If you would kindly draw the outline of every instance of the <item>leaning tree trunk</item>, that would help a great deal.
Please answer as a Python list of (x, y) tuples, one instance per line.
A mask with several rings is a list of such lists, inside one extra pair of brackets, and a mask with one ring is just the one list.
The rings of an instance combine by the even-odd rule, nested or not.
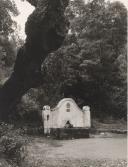
[(68, 0), (27, 0), (31, 3), (36, 7), (34, 11), (29, 17), (26, 23), (25, 31), (27, 36), (26, 39), (24, 46), (21, 47), (18, 52), (17, 57), (14, 68), (14, 70), (11, 76), (6, 82), (3, 86), (0, 91), (0, 119), (7, 119), (9, 113), (10, 113), (12, 109), (26, 92), (31, 88), (33, 88), (39, 86), (43, 80), (43, 76), (41, 74), (41, 65), (44, 60), (49, 53), (54, 51), (58, 49), (61, 45), (67, 33), (69, 24), (65, 17), (64, 13), (65, 9), (68, 4)]

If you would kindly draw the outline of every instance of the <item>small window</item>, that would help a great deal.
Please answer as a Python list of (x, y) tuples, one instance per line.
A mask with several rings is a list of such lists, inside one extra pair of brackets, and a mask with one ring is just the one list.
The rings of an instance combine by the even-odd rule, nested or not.
[(70, 103), (67, 103), (66, 107), (66, 111), (69, 112), (70, 112)]
[(70, 112), (70, 109), (67, 109), (67, 112)]
[(70, 103), (67, 103), (67, 108), (70, 108)]

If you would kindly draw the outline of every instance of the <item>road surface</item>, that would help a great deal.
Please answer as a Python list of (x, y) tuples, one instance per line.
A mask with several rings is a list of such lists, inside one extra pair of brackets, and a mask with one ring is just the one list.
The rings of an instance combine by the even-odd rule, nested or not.
[[(29, 166), (39, 167), (43, 166), (44, 167), (101, 167), (126, 167), (126, 147), (127, 141), (126, 137), (115, 137), (113, 138), (93, 138), (85, 139), (63, 140), (57, 140), (41, 138), (35, 138), (26, 148), (26, 155), (24, 159), (25, 163), (23, 165)], [(33, 165), (35, 162), (35, 166)]]

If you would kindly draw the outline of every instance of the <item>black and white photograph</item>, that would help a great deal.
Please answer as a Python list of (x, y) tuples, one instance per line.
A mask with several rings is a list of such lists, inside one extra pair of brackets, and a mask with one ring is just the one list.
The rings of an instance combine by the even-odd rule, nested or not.
[(127, 167), (127, 147), (127, 65), (127, 42), (128, 0), (0, 0), (0, 167)]

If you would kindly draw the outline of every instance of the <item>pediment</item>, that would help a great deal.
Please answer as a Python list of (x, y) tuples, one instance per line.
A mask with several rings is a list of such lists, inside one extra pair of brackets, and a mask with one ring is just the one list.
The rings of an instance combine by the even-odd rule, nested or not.
[(71, 105), (71, 102), (74, 106), (74, 107), (78, 108), (76, 109), (82, 112), (82, 109), (79, 108), (75, 101), (71, 98), (65, 98), (61, 100), (60, 100), (56, 107), (52, 110), (55, 110), (60, 108), (64, 105), (65, 105), (66, 102), (67, 104), (70, 103)]

